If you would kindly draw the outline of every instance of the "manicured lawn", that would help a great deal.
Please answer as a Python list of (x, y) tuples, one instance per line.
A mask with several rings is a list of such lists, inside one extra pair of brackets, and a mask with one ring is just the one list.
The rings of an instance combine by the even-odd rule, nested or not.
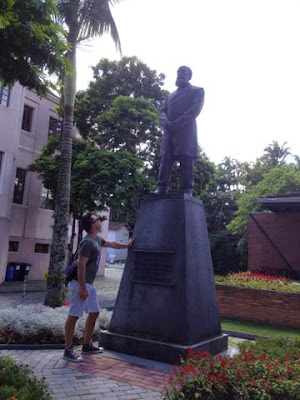
[(222, 318), (221, 323), (222, 329), (249, 333), (276, 338), (293, 338), (296, 336), (300, 336), (300, 331), (295, 329), (267, 325), (248, 321), (244, 321), (232, 320)]

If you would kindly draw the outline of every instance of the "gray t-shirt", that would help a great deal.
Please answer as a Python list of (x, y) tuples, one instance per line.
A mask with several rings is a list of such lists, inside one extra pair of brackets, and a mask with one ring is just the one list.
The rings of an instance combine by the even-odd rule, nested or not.
[(92, 284), (95, 279), (97, 271), (99, 266), (101, 254), (101, 246), (104, 246), (105, 241), (102, 237), (98, 236), (94, 238), (89, 235), (86, 235), (81, 242), (79, 248), (78, 252), (79, 256), (87, 257), (88, 261), (86, 265), (86, 283)]

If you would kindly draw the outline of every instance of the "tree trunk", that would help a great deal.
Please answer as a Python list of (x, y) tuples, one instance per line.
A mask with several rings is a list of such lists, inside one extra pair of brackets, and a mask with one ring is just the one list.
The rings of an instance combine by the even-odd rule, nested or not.
[(72, 50), (68, 55), (69, 61), (73, 68), (73, 74), (67, 73), (64, 82), (64, 112), (63, 127), (61, 139), (61, 146), (60, 163), (58, 181), (58, 195), (56, 201), (54, 216), (54, 222), (49, 267), (47, 281), (47, 289), (45, 301), (45, 305), (52, 307), (56, 307), (61, 306), (65, 298), (66, 293), (63, 273), (66, 267), (68, 251), (68, 233), (69, 215), (70, 193), (71, 171), (72, 149), (73, 120), (76, 89), (76, 43), (73, 43)]
[(50, 262), (47, 283), (47, 290), (45, 304), (52, 307), (61, 306), (65, 298), (65, 287), (63, 273), (66, 266), (66, 257), (68, 245), (69, 202), (70, 198), (71, 156), (72, 158), (72, 139), (73, 117), (73, 106), (65, 106), (62, 137), (61, 142), (61, 149), (59, 175), (58, 179), (59, 185), (59, 191), (54, 214), (54, 223), (50, 257)]

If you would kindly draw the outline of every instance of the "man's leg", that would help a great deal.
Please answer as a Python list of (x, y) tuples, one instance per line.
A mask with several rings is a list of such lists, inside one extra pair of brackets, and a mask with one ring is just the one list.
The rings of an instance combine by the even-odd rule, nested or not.
[(65, 326), (65, 348), (68, 349), (73, 346), (73, 337), (76, 323), (78, 319), (78, 317), (69, 315), (66, 321)]
[(192, 195), (193, 190), (194, 178), (194, 169), (193, 171), (194, 163), (194, 159), (191, 157), (183, 157), (180, 161), (181, 184), (182, 190), (187, 194)]
[(171, 154), (167, 154), (161, 157), (159, 172), (158, 181), (158, 187), (157, 191), (160, 195), (161, 194), (165, 193), (168, 187), (171, 173), (173, 165), (173, 158)]
[(90, 314), (89, 312), (87, 319), (86, 318), (85, 330), (84, 341), (84, 345), (89, 344), (92, 340), (92, 336), (96, 321), (99, 314), (99, 312), (91, 312)]
[(92, 342), (92, 338), (95, 325), (100, 309), (97, 293), (93, 285), (88, 285), (89, 295), (87, 301), (87, 305), (86, 312), (88, 312), (88, 316), (86, 320), (85, 328), (85, 332), (83, 344), (82, 349), (82, 353), (102, 353), (104, 349), (101, 347), (94, 346)]
[(73, 348), (73, 339), (76, 323), (79, 317), (83, 315), (86, 303), (86, 301), (81, 300), (79, 294), (79, 285), (78, 281), (74, 280), (69, 283), (70, 299), (70, 306), (69, 315), (66, 321), (65, 326), (65, 346), (64, 359), (76, 362), (83, 361), (83, 358), (77, 354), (77, 353)]
[(65, 326), (65, 344), (64, 359), (74, 362), (79, 362), (83, 361), (83, 359), (73, 348), (73, 337), (76, 323), (78, 319), (78, 317), (69, 315), (66, 321)]

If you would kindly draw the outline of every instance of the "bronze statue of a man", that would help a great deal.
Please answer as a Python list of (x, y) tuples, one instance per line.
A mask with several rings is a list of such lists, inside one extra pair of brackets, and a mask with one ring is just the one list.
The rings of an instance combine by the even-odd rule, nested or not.
[(190, 68), (182, 65), (178, 70), (176, 84), (178, 88), (175, 92), (171, 93), (162, 106), (160, 113), (160, 123), (164, 130), (160, 153), (161, 158), (157, 188), (154, 193), (159, 194), (164, 194), (167, 190), (174, 161), (180, 161), (181, 187), (184, 193), (192, 196), (193, 188), (193, 170), (194, 160), (198, 158), (198, 147), (196, 117), (200, 114), (204, 101), (204, 89), (199, 87), (192, 86), (189, 82), (192, 76), (192, 72)]

